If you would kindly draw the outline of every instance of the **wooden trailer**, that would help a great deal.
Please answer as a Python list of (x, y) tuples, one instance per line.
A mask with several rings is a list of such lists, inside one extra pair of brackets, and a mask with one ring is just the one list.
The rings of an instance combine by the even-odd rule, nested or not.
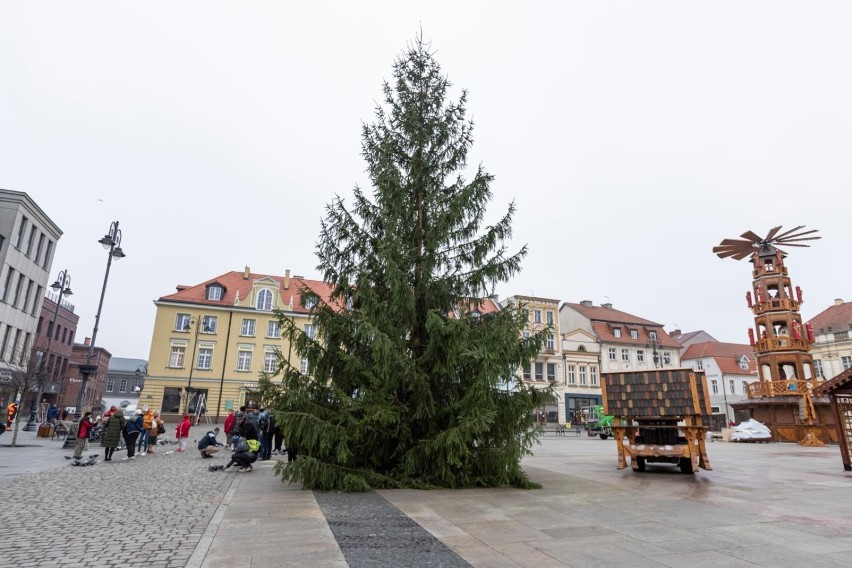
[(676, 464), (683, 473), (695, 473), (699, 469), (712, 470), (706, 451), (706, 435), (709, 430), (711, 413), (710, 398), (703, 372), (690, 369), (658, 369), (649, 371), (602, 373), (602, 385), (604, 413), (615, 417), (612, 429), (618, 449), (618, 469), (626, 469), (628, 457), (633, 471), (644, 471), (648, 463)]

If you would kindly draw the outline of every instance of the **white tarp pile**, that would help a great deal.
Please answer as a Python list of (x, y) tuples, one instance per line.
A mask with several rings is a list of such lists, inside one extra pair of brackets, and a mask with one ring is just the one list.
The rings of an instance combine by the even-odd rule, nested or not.
[(730, 439), (731, 441), (763, 439), (767, 439), (771, 438), (770, 430), (762, 423), (753, 419), (750, 419), (733, 427)]

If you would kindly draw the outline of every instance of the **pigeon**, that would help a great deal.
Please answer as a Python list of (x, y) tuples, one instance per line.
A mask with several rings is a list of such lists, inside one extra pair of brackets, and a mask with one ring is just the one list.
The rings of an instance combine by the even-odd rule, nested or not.
[(208, 466), (208, 470), (211, 471), (216, 471), (223, 470), (225, 466), (220, 464), (216, 465), (212, 465)]

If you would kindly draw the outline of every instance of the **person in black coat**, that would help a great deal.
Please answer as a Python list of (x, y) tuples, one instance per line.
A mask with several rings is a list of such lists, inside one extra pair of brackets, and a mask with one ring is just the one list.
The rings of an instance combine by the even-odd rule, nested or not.
[(136, 441), (139, 436), (143, 431), (143, 418), (141, 410), (137, 409), (132, 417), (128, 419), (122, 433), (127, 449), (127, 459), (131, 460), (135, 459)]

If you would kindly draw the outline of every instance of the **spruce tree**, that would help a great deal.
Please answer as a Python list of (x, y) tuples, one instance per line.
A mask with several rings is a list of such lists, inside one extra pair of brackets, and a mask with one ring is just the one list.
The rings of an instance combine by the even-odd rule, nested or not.
[(514, 203), (494, 225), (483, 226), (493, 177), (478, 166), (470, 181), (463, 176), (474, 124), (466, 119), (466, 91), (456, 103), (448, 100), (449, 81), (420, 37), (394, 63), (392, 84), (384, 82), (384, 107), (377, 108), (375, 123), (363, 126), (362, 149), (372, 187), (372, 200), (356, 185), (351, 208), (339, 196), (327, 205), (316, 250), (324, 280), (332, 287), (329, 298), (316, 297), (303, 288), (303, 300), (313, 299), (314, 337), (308, 337), (281, 313), (278, 318), (296, 353), (310, 363), (306, 375), (280, 357), (282, 381), (262, 380), (264, 392), (284, 430), (287, 445), (298, 448), (298, 460), (275, 465), (283, 481), (297, 482), (310, 489), (353, 491), (405, 487), (533, 486), (519, 464), (537, 438), (529, 413), (551, 395), (550, 390), (536, 390), (513, 382), (514, 371), (535, 356), (542, 346), (544, 332), (523, 339), (525, 313), (513, 308), (480, 315), (481, 301), (519, 270), (526, 248), (509, 255), (504, 241), (510, 237)]

